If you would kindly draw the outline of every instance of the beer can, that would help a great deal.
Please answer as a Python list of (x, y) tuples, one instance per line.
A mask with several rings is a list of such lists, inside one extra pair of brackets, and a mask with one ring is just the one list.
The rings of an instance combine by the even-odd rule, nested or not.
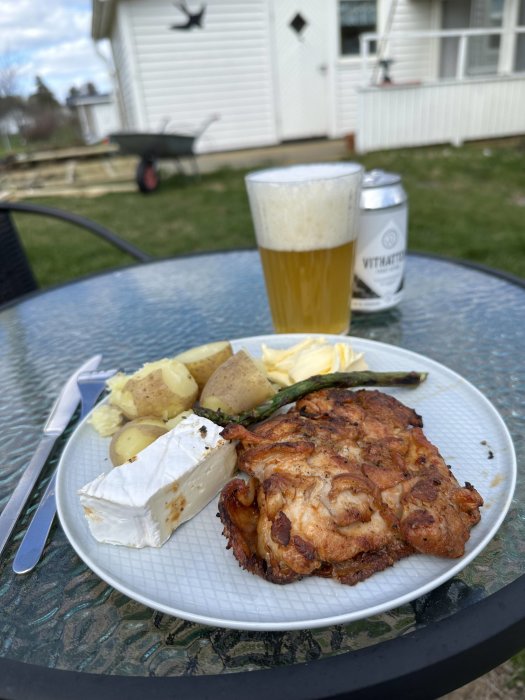
[(366, 312), (382, 311), (396, 306), (402, 298), (407, 240), (408, 210), (407, 196), (402, 186), (400, 175), (376, 169), (365, 173), (363, 179), (360, 206), (360, 225), (355, 254), (352, 302), (352, 310)]

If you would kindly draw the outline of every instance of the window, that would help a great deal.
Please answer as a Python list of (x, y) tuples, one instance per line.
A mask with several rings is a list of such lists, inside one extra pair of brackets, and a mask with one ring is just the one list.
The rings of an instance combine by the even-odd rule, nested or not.
[[(359, 35), (366, 32), (375, 32), (377, 23), (377, 13), (376, 0), (340, 0), (339, 5), (341, 44), (341, 53), (344, 55), (359, 55)], [(375, 52), (375, 47), (372, 43), (371, 50)]]
[[(489, 7), (489, 26), (499, 28), (502, 26), (503, 16), (503, 0), (491, 0)], [(490, 35), (489, 40), (489, 49), (499, 50), (500, 46), (500, 35)]]
[[(487, 35), (470, 37), (468, 45), (467, 65), (466, 69), (467, 75), (474, 76), (496, 74), (498, 70), (500, 39), (500, 34), (489, 34)], [(470, 26), (475, 28), (498, 29), (502, 28), (503, 12), (503, 0), (471, 0), (471, 13)]]
[[(518, 33), (516, 37), (515, 64), (514, 68), (516, 72), (521, 72), (525, 71), (525, 33)], [(521, 0), (519, 4), (518, 26), (522, 27), (525, 26), (525, 0)]]

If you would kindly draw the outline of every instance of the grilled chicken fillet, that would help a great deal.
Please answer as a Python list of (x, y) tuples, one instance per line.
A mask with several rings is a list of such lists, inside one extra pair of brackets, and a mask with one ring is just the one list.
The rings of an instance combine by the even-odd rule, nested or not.
[(423, 434), (421, 417), (388, 394), (367, 390), (325, 389), (310, 394), (298, 401), (288, 413), (276, 416), (249, 430), (239, 425), (228, 425), (222, 433), (225, 438), (238, 440), (238, 466), (251, 477), (249, 481), (234, 479), (223, 488), (219, 501), (219, 512), (228, 544), (242, 567), (275, 583), (288, 583), (309, 575), (332, 577), (346, 584), (354, 584), (416, 552), (454, 558), (462, 555), (472, 527), (479, 521), (482, 498), (471, 484), (460, 486), (435, 447)]

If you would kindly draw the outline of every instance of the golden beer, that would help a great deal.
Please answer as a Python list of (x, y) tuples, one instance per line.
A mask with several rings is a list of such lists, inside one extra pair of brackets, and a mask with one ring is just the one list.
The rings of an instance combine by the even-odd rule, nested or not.
[(256, 237), (262, 263), (273, 324), (277, 333), (347, 333), (350, 326), (351, 299), (354, 244), (357, 236), (362, 169), (359, 164), (342, 162), (290, 166), (259, 171), (247, 175), (246, 182)]
[(259, 248), (274, 327), (276, 332), (315, 332), (339, 334), (348, 332), (350, 321), (351, 274), (354, 254), (354, 240), (343, 245), (332, 248), (304, 251), (287, 251)]

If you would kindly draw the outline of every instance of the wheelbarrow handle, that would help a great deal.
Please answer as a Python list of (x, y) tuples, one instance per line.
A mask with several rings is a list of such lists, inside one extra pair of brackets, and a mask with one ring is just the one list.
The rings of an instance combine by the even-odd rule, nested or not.
[(215, 114), (210, 115), (203, 123), (200, 128), (195, 135), (195, 139), (201, 136), (206, 130), (214, 121), (218, 121), (220, 119), (220, 115), (217, 113), (213, 113)]

